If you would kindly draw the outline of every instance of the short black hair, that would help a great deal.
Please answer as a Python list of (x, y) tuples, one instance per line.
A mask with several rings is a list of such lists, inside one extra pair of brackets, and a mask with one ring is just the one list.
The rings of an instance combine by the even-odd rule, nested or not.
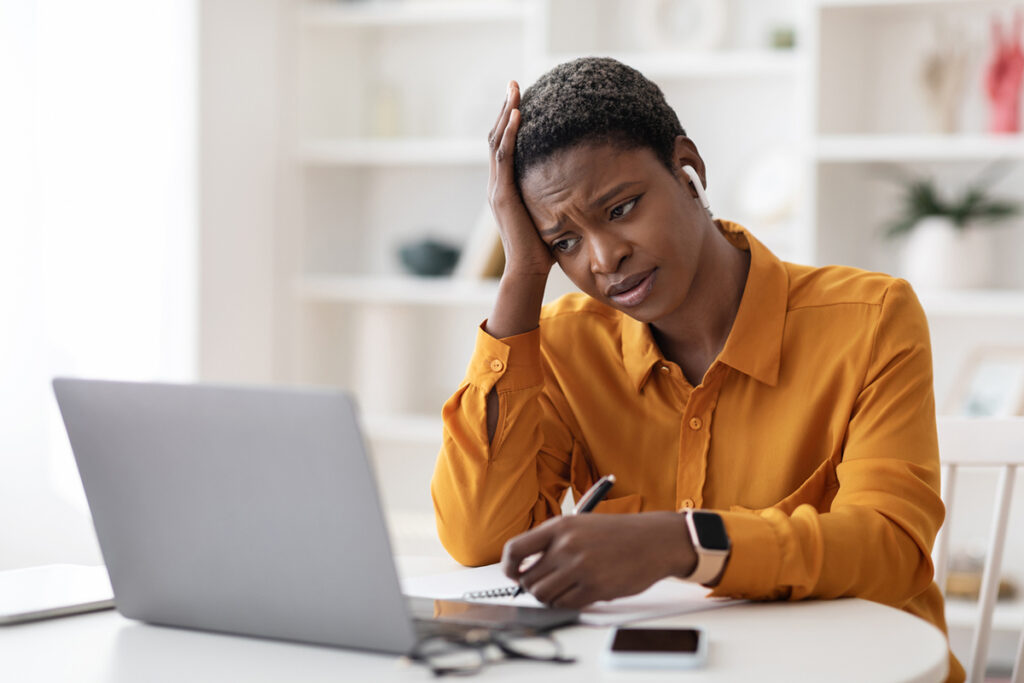
[(660, 88), (636, 70), (612, 58), (584, 57), (560, 64), (543, 75), (522, 94), (520, 105), (521, 120), (516, 140), (514, 159), (516, 182), (520, 184), (527, 171), (533, 166), (548, 159), (558, 151), (583, 143), (608, 143), (621, 145), (625, 149), (649, 147), (667, 167), (672, 170), (675, 138), (686, 134), (674, 110), (668, 104)]

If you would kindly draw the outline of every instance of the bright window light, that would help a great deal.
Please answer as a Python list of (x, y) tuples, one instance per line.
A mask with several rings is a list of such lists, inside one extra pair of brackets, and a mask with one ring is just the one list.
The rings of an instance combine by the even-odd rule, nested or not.
[(80, 505), (85, 501), (49, 383), (55, 375), (129, 379), (189, 380), (195, 377), (197, 230), (197, 38), (195, 2), (176, 0), (93, 0), (5, 0), (0, 5), (0, 188), (0, 413), (0, 526), (33, 510), (44, 516), (46, 496), (69, 497)]

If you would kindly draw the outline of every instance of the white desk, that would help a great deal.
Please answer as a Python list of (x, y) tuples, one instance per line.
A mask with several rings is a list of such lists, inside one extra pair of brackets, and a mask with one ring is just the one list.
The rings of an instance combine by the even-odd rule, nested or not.
[[(559, 665), (519, 661), (491, 664), (475, 680), (642, 681), (783, 681), (816, 680), (843, 681), (943, 681), (947, 670), (947, 644), (941, 633), (929, 624), (901, 611), (859, 599), (837, 601), (747, 604), (649, 622), (703, 626), (711, 637), (708, 667), (694, 672), (626, 672), (605, 670), (598, 659), (608, 633), (605, 628), (575, 627), (555, 632), (567, 653), (580, 659), (575, 665)], [(125, 619), (115, 612), (106, 612), (0, 628), (0, 680), (24, 682), (136, 682), (311, 681), (436, 681), (424, 667), (403, 665), (398, 657), (153, 626)]]

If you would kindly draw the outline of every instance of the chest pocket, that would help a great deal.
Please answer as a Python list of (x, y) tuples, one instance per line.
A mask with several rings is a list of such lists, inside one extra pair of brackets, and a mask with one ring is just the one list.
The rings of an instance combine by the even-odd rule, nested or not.
[[(797, 489), (769, 507), (778, 509), (788, 515), (792, 514), (795, 509), (801, 505), (807, 504), (813, 507), (820, 513), (830, 512), (831, 505), (839, 489), (839, 484), (834, 463), (829, 458), (819, 466)], [(729, 510), (738, 511), (757, 511), (742, 506), (732, 505)]]
[(643, 504), (643, 497), (638, 494), (629, 494), (616, 498), (609, 498), (602, 501), (594, 508), (593, 513), (632, 513), (641, 512)]
[[(578, 501), (583, 495), (600, 477), (581, 446), (577, 441), (573, 447), (570, 465), (570, 475), (574, 499)], [(609, 497), (597, 504), (594, 509), (593, 513), (631, 513), (640, 512), (643, 507), (643, 496), (634, 493), (615, 497)], [(614, 486), (610, 493), (614, 496)]]

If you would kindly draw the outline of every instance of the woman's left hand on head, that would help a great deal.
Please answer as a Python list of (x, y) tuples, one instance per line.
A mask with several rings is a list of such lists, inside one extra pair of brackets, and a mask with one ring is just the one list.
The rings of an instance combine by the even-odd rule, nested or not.
[[(580, 608), (599, 600), (609, 600), (641, 592), (657, 581), (668, 576), (686, 576), (691, 572), (696, 560), (682, 516), (672, 511), (634, 514), (591, 514), (557, 517), (508, 541), (504, 548), (502, 563), (504, 572), (542, 602), (557, 607)], [(539, 552), (541, 558), (520, 573), (524, 559)]]

